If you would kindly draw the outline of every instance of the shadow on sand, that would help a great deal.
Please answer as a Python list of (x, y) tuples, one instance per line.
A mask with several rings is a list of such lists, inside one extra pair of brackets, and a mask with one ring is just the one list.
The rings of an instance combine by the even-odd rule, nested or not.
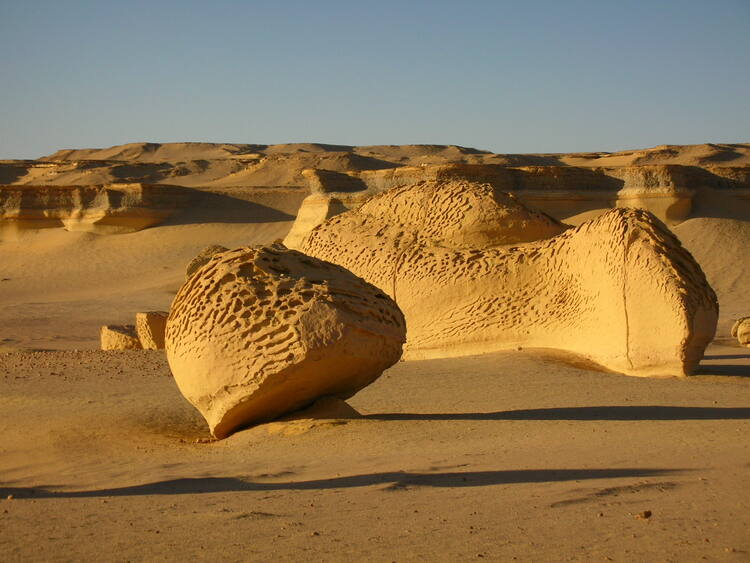
[(124, 487), (85, 491), (54, 491), (49, 489), (60, 488), (54, 485), (35, 487), (0, 487), (0, 496), (13, 495), (17, 498), (86, 498), (151, 495), (173, 495), (257, 491), (291, 491), (337, 489), (387, 485), (386, 490), (396, 490), (411, 487), (471, 487), (510, 484), (659, 476), (684, 471), (679, 469), (622, 468), (618, 469), (538, 469), (495, 471), (428, 473), (392, 472), (366, 474), (315, 480), (293, 482), (259, 483), (233, 477), (184, 478)]
[(194, 201), (190, 206), (166, 220), (162, 225), (177, 225), (211, 223), (265, 223), (285, 221), (292, 221), (296, 217), (259, 203), (219, 193), (207, 192), (193, 194)]
[[(721, 376), (738, 377), (750, 377), (750, 365), (732, 364), (721, 364), (713, 365), (702, 364), (695, 370), (694, 375), (704, 376), (707, 375)], [(734, 358), (738, 358), (740, 356), (734, 356)]]
[[(750, 359), (750, 354), (735, 354), (729, 355), (726, 354), (722, 355), (704, 355), (703, 360), (715, 360), (736, 359)], [(747, 366), (749, 370), (750, 366)], [(710, 366), (704, 366), (707, 367), (712, 367)]]
[(422, 420), (426, 421), (437, 420), (531, 420), (608, 421), (681, 420), (741, 420), (750, 419), (750, 408), (692, 407), (668, 406), (592, 406), (586, 407), (545, 408), (479, 413), (389, 413), (365, 415), (365, 419), (382, 420)]

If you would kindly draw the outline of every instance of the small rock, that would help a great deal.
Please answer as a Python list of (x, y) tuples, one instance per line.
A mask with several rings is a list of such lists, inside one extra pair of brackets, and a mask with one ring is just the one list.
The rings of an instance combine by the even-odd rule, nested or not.
[(141, 343), (137, 336), (135, 326), (133, 325), (107, 325), (102, 327), (100, 332), (101, 350), (131, 350), (142, 349)]
[(736, 337), (741, 346), (750, 347), (750, 317), (743, 317), (736, 320), (731, 330), (732, 337)]
[(164, 349), (164, 342), (166, 323), (168, 316), (168, 312), (162, 311), (150, 311), (136, 314), (136, 330), (137, 336), (143, 349), (150, 350)]
[(644, 510), (636, 515), (637, 520), (638, 519), (646, 520), (652, 517), (652, 510)]

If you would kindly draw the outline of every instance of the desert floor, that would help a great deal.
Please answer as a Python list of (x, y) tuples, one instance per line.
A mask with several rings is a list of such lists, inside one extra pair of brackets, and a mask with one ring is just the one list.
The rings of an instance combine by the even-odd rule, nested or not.
[(350, 401), (363, 418), (277, 422), (242, 431), (223, 441), (211, 441), (200, 416), (183, 400), (172, 382), (163, 352), (46, 351), (4, 355), (0, 370), (3, 385), (0, 472), (0, 549), (4, 560), (289, 560), (382, 561), (491, 559), (498, 560), (747, 560), (750, 555), (748, 525), (750, 453), (750, 353), (738, 347), (712, 346), (697, 376), (686, 379), (641, 379), (594, 371), (544, 351), (516, 351), (456, 359), (399, 363)]
[(172, 560), (454, 561), (468, 559), (669, 561), (750, 560), (750, 350), (731, 342), (727, 333), (732, 316), (745, 312), (750, 222), (718, 218), (691, 219), (674, 229), (702, 264), (719, 296), (722, 312), (717, 339), (709, 349), (697, 375), (683, 379), (642, 379), (598, 371), (581, 361), (545, 350), (523, 350), (454, 359), (399, 363), (348, 402), (363, 415), (352, 419), (300, 419), (257, 426), (222, 441), (212, 441), (200, 416), (178, 393), (162, 352), (97, 352), (99, 325), (131, 322), (136, 311), (167, 308), (184, 277), (184, 265), (203, 247), (216, 243), (231, 247), (283, 238), (291, 223), (204, 223), (194, 222), (162, 226), (126, 235), (100, 236), (53, 229), (4, 234), (0, 246), (0, 532), (0, 559), (5, 561)]

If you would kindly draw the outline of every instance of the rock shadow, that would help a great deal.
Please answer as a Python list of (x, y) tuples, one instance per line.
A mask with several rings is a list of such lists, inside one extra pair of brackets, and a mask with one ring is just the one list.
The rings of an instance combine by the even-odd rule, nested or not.
[(416, 420), (431, 421), (439, 420), (456, 421), (464, 420), (468, 421), (531, 420), (599, 421), (694, 420), (743, 420), (750, 419), (750, 408), (658, 406), (645, 405), (643, 406), (597, 406), (529, 409), (479, 413), (389, 413), (364, 415), (364, 419), (400, 421)]
[(202, 192), (195, 199), (188, 208), (174, 215), (161, 225), (178, 225), (208, 223), (263, 223), (289, 221), (294, 221), (294, 216), (262, 204), (218, 193)]
[[(730, 364), (719, 364), (715, 365), (701, 365), (695, 370), (694, 375), (711, 375), (718, 376), (741, 377), (750, 377), (750, 365)], [(734, 358), (738, 358), (738, 356), (734, 356)]]
[(513, 484), (659, 476), (685, 471), (680, 469), (634, 468), (614, 469), (537, 469), (433, 473), (388, 472), (365, 474), (314, 480), (291, 482), (259, 483), (236, 477), (180, 478), (124, 487), (79, 491), (54, 491), (59, 485), (48, 485), (36, 487), (0, 487), (0, 496), (7, 497), (40, 499), (47, 498), (87, 498), (162, 495), (174, 495), (258, 491), (292, 491), (342, 489), (375, 486), (385, 486), (387, 490), (407, 489), (413, 487), (459, 488)]
[[(703, 358), (705, 360), (721, 360), (732, 359), (730, 360), (739, 359), (750, 359), (750, 354), (725, 354), (721, 355), (704, 355)], [(700, 367), (705, 367), (709, 368), (715, 366), (705, 365)]]

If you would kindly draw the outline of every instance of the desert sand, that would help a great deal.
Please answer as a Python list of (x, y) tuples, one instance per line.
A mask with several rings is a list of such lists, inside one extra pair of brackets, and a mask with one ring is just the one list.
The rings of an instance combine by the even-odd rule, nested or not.
[[(750, 353), (730, 334), (734, 320), (750, 314), (746, 286), (750, 270), (750, 145), (665, 146), (635, 151), (565, 155), (495, 155), (474, 149), (430, 146), (238, 145), (139, 143), (106, 149), (65, 150), (35, 161), (0, 161), (0, 389), (0, 545), (3, 560), (321, 560), (328, 561), (583, 560), (742, 561), (750, 558), (750, 441)], [(186, 265), (208, 245), (236, 248), (283, 240), (296, 225), (301, 234), (395, 184), (449, 178), (501, 185), (532, 209), (539, 209), (561, 223), (578, 226), (628, 202), (654, 212), (669, 227), (700, 266), (720, 303), (717, 333), (692, 376), (680, 378), (641, 378), (605, 371), (574, 354), (532, 347), (451, 358), (400, 361), (342, 405), (333, 404), (214, 439), (200, 413), (183, 398), (170, 372), (164, 350), (100, 351), (99, 330), (105, 324), (134, 324), (136, 312), (166, 311), (185, 280)]]

